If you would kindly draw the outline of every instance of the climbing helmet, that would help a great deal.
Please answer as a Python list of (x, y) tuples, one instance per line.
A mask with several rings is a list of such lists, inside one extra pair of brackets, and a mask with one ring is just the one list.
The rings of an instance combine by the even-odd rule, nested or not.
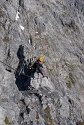
[(38, 59), (41, 63), (42, 62), (44, 61), (43, 57), (39, 57)]

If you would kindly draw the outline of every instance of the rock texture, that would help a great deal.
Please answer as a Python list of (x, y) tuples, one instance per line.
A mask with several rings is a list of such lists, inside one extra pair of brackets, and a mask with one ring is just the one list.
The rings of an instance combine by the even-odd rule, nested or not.
[[(84, 34), (84, 0), (13, 0), (0, 0), (0, 125), (84, 125)], [(49, 78), (42, 78), (41, 74), (35, 74), (35, 79), (25, 76), (30, 74), (26, 69), (26, 66), (29, 60), (32, 59), (38, 58), (40, 55), (44, 57), (45, 62), (44, 63), (45, 71)], [(24, 70), (25, 75), (20, 73)]]

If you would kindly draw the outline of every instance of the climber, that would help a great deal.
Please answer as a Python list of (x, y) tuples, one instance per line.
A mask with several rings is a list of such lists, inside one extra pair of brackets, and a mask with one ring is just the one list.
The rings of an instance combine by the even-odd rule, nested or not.
[(43, 65), (42, 65), (44, 60), (43, 57), (39, 57), (34, 63), (32, 66), (31, 71), (34, 76), (34, 74), (35, 72), (40, 73), (41, 73), (43, 77), (46, 77), (43, 72)]

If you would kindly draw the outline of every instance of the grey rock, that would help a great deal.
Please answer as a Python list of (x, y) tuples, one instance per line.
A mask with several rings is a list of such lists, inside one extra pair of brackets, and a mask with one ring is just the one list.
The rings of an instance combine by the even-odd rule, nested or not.
[[(13, 125), (57, 125), (75, 125), (79, 122), (84, 120), (84, 34), (84, 0), (59, 0), (45, 0), (13, 0), (15, 1), (7, 0), (1, 0), (0, 3), (0, 125), (12, 124)], [(48, 77), (48, 79), (44, 77), (44, 79), (41, 74), (34, 73), (34, 77), (30, 78), (30, 73), (27, 68), (29, 60), (34, 61), (40, 56), (44, 56), (44, 72)], [(22, 48), (18, 56), (19, 47), (23, 47)], [(18, 18), (16, 19), (17, 14), (18, 14)]]

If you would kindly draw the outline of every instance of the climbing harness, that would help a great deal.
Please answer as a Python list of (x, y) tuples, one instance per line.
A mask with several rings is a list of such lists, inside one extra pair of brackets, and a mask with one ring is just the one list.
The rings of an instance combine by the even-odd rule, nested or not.
[[(19, 73), (18, 71), (15, 71), (17, 70), (13, 68), (2, 61), (0, 59), (0, 62), (7, 66), (16, 72)], [(22, 72), (23, 75), (29, 78), (31, 78), (31, 76), (27, 75), (26, 75), (23, 73)], [(34, 80), (37, 79), (41, 79), (45, 77), (41, 77), (39, 78), (34, 78)]]

